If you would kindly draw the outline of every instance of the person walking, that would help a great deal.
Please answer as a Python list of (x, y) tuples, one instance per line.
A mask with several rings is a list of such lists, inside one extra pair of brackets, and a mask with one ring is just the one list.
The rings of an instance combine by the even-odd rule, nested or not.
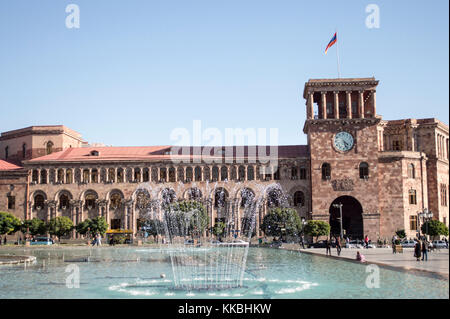
[(331, 240), (327, 238), (325, 242), (326, 248), (326, 254), (328, 257), (328, 253), (331, 257)]
[(427, 240), (425, 238), (422, 242), (422, 248), (421, 246), (422, 254), (422, 261), (427, 261), (428, 259), (428, 249), (429, 245)]
[(366, 235), (364, 239), (364, 244), (366, 249), (368, 249), (369, 239), (368, 235)]
[(341, 250), (341, 248), (340, 237), (336, 237), (336, 243), (337, 255), (340, 256)]
[(414, 257), (416, 257), (416, 260), (419, 261), (420, 261), (421, 253), (421, 244), (420, 240), (417, 240), (415, 244), (414, 251)]
[(101, 246), (102, 245), (101, 240), (101, 235), (99, 234), (98, 233), (97, 246)]
[(397, 237), (395, 234), (392, 238), (392, 244), (393, 254), (396, 254), (397, 253), (396, 249)]
[(448, 242), (447, 238), (444, 238), (444, 239), (446, 246), (447, 250), (449, 247), (448, 246)]
[(300, 243), (302, 247), (302, 249), (305, 249), (304, 242), (304, 235), (301, 235), (300, 239)]

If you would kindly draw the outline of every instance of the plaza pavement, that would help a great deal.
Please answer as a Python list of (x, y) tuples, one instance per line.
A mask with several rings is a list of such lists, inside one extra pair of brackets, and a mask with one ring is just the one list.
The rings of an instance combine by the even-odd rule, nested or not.
[[(337, 255), (336, 247), (331, 250), (332, 258), (346, 259), (346, 260), (356, 261), (356, 252), (358, 251), (364, 255), (367, 263), (373, 263), (398, 269), (399, 270), (409, 270), (419, 272), (433, 273), (438, 276), (447, 279), (449, 278), (449, 249), (442, 249), (428, 253), (428, 261), (416, 261), (414, 255), (413, 248), (404, 248), (402, 253), (393, 254), (391, 248), (371, 248), (367, 249), (347, 248), (343, 248), (339, 257)], [(283, 244), (282, 249), (295, 250), (307, 253), (326, 256), (326, 248), (319, 248), (301, 249), (298, 244)]]

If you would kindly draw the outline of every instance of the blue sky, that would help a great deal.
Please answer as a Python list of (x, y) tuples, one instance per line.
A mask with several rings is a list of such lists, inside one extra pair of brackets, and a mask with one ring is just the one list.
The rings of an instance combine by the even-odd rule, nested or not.
[[(380, 82), (377, 92), (377, 112), (385, 119), (436, 117), (448, 124), (449, 84), (449, 24), (447, 0), (423, 1), (378, 1), (348, 0), (344, 1), (186, 0), (114, 0), (42, 0), (38, 1), (0, 0), (0, 132), (32, 125), (63, 124), (81, 133), (87, 141), (116, 145), (171, 145), (170, 134), (174, 128), (183, 127), (192, 130), (192, 120), (202, 120), (202, 128), (215, 127), (224, 132), (225, 128), (279, 128), (279, 144), (306, 144), (306, 138), (302, 131), (305, 115), (305, 106), (302, 94), (304, 83), (310, 78), (337, 78), (335, 46), (324, 56), (325, 47), (337, 27), (342, 77), (376, 77)], [(376, 3), (380, 9), (380, 29), (368, 29), (365, 24), (367, 4)], [(80, 29), (67, 29), (65, 8), (72, 2), (80, 7)]]

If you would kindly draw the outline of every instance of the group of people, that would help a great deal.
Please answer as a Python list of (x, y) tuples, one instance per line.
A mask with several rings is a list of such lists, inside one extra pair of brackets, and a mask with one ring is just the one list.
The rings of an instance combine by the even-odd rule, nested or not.
[[(415, 256), (417, 261), (423, 260), (421, 261), (426, 261), (428, 260), (428, 256), (429, 244), (425, 237), (422, 240), (420, 239), (415, 240), (414, 253), (414, 258)], [(422, 258), (422, 259), (419, 258), (423, 257)]]
[(101, 246), (101, 238), (100, 234), (96, 234), (94, 237), (94, 238), (91, 244), (93, 246)]
[(326, 255), (330, 255), (331, 257), (331, 250), (333, 243), (334, 242), (337, 252), (337, 254), (339, 257), (342, 249), (340, 238), (341, 237), (335, 237), (335, 238), (332, 243), (332, 239), (328, 237), (325, 243), (326, 249)]

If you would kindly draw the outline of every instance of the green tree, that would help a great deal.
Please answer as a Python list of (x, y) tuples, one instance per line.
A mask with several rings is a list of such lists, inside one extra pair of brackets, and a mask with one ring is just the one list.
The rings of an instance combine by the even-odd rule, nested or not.
[(301, 220), (296, 210), (289, 208), (275, 208), (270, 210), (268, 214), (264, 218), (260, 228), (267, 236), (279, 237), (285, 234), (289, 236), (298, 236), (302, 230), (302, 225)]
[(398, 238), (402, 239), (406, 237), (406, 233), (404, 229), (400, 229), (396, 231), (396, 236), (397, 234)]
[(209, 219), (205, 208), (202, 203), (194, 200), (188, 200), (186, 201), (182, 201), (171, 204), (169, 208), (166, 212), (166, 221), (171, 225), (171, 229), (173, 229), (175, 234), (182, 234), (194, 236), (195, 235), (201, 235), (207, 228), (209, 223)]
[(7, 212), (0, 212), (0, 235), (11, 234), (12, 234), (19, 230), (22, 223), (20, 219), (19, 219), (13, 215)]
[(21, 225), (20, 227), (20, 231), (25, 234), (30, 234), (34, 236), (38, 235), (42, 235), (46, 233), (47, 231), (47, 226), (45, 222), (44, 221), (37, 218), (33, 218), (32, 220), (24, 220)]
[(52, 218), (48, 223), (47, 227), (50, 235), (55, 235), (56, 237), (57, 235), (59, 242), (61, 237), (66, 235), (70, 233), (74, 226), (72, 220), (69, 218), (65, 216), (60, 216), (58, 217)]
[(81, 235), (86, 235), (89, 233), (90, 221), (91, 220), (87, 219), (77, 224), (75, 227), (76, 232)]
[(316, 243), (317, 241), (319, 236), (328, 236), (330, 232), (330, 226), (327, 222), (318, 220), (309, 220), (305, 226), (304, 231), (307, 234), (311, 236), (316, 237)]
[(212, 233), (217, 237), (218, 237), (220, 241), (220, 239), (225, 233), (226, 224), (224, 222), (220, 221), (216, 223), (215, 224), (212, 228)]
[(428, 235), (432, 237), (443, 235), (444, 236), (448, 236), (449, 232), (448, 227), (443, 223), (437, 220), (432, 220), (425, 222), (421, 227), (422, 233)]
[(101, 216), (98, 216), (98, 217), (91, 219), (93, 220), (88, 220), (89, 226), (88, 226), (90, 234), (92, 235), (99, 234), (103, 237), (108, 229), (108, 225), (109, 226), (105, 218)]

